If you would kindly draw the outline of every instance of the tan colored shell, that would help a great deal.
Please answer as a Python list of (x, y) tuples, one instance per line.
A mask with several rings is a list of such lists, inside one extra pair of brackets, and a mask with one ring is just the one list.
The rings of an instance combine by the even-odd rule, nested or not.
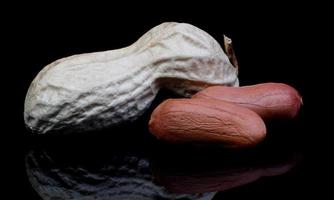
[(156, 26), (145, 34), (135, 43), (125, 48), (114, 50), (76, 55), (58, 60), (44, 67), (31, 84), (26, 97), (24, 111), (24, 117), (27, 127), (38, 133), (46, 133), (52, 131), (62, 131), (79, 132), (103, 128), (118, 124), (125, 121), (134, 120), (148, 108), (161, 87), (165, 87), (185, 96), (190, 96), (191, 93), (196, 92), (210, 85), (218, 85), (238, 86), (237, 69), (233, 66), (217, 41), (204, 31), (190, 24), (170, 22)]

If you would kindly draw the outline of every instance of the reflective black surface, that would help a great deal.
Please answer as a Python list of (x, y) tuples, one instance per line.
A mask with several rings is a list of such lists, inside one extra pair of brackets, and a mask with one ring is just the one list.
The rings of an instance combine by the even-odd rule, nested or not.
[[(167, 153), (159, 152), (164, 150), (158, 148), (148, 149), (140, 147), (130, 150), (124, 150), (128, 147), (118, 147), (110, 150), (103, 148), (86, 149), (86, 145), (78, 145), (75, 150), (70, 148), (54, 149), (43, 149), (33, 150), (27, 153), (25, 160), (28, 179), (33, 189), (44, 199), (145, 199), (212, 199), (219, 192), (249, 184), (263, 177), (269, 177), (282, 175), (292, 170), (303, 158), (302, 154), (291, 151), (277, 153), (272, 149), (265, 153), (263, 151), (238, 153), (234, 152), (225, 152), (221, 150), (210, 150), (204, 154), (197, 148), (191, 150), (177, 149), (183, 153), (178, 153), (173, 150)], [(148, 151), (156, 150), (156, 154), (152, 154)]]
[(262, 198), (267, 196), (263, 194), (278, 196), (288, 193), (292, 195), (299, 195), (312, 185), (314, 172), (310, 167), (314, 167), (313, 158), (308, 154), (307, 141), (307, 134), (303, 133), (304, 110), (294, 121), (277, 121), (267, 122), (268, 130), (268, 136), (265, 141), (255, 148), (239, 150), (226, 150), (223, 146), (193, 145), (172, 145), (157, 140), (149, 133), (146, 125), (153, 108), (167, 97), (178, 97), (168, 91), (162, 90), (154, 102), (151, 109), (144, 114), (138, 121), (101, 131), (74, 135), (28, 136), (27, 131), (23, 168), (25, 175), (24, 180), (29, 192), (41, 199), (227, 199), (255, 197), (261, 190)]
[[(133, 10), (129, 10), (128, 6), (106, 6), (104, 11), (101, 6), (93, 12), (91, 7), (86, 10), (80, 10), (77, 6), (64, 12), (53, 5), (35, 12), (25, 7), (20, 10), (16, 4), (14, 11), (2, 19), (8, 20), (3, 29), (6, 35), (5, 39), (9, 44), (4, 57), (9, 63), (3, 63), (1, 100), (5, 101), (2, 105), (2, 127), (1, 131), (4, 155), (0, 166), (5, 167), (2, 171), (3, 191), (9, 193), (8, 199), (100, 199), (127, 199), (190, 199), (302, 199), (306, 198), (327, 199), (327, 193), (331, 193), (332, 169), (329, 164), (332, 160), (332, 130), (324, 128), (326, 124), (332, 126), (332, 117), (321, 113), (330, 113), (331, 101), (325, 96), (331, 91), (324, 88), (332, 80), (325, 78), (328, 65), (319, 64), (325, 56), (321, 54), (326, 51), (317, 47), (321, 40), (320, 27), (324, 20), (318, 20), (314, 5), (307, 9), (301, 4), (295, 7), (290, 4), (274, 5), (263, 8), (262, 4), (256, 9), (246, 6), (248, 12), (236, 7), (200, 3), (199, 8), (194, 10), (188, 6), (179, 10), (162, 10), (166, 3), (155, 8), (140, 9), (131, 4)], [(151, 110), (164, 99), (176, 96), (166, 91), (161, 91), (150, 109), (138, 121), (98, 132), (64, 136), (35, 136), (25, 129), (23, 119), (23, 107), (25, 95), (31, 81), (44, 66), (57, 59), (75, 54), (120, 48), (129, 45), (152, 27), (164, 21), (175, 21), (191, 23), (205, 30), (223, 44), (223, 33), (233, 39), (235, 52), (240, 65), (240, 84), (246, 85), (264, 82), (283, 82), (295, 87), (302, 95), (304, 103), (297, 119), (292, 121), (273, 121), (267, 123), (268, 135), (265, 141), (255, 148), (236, 151), (230, 151), (218, 146), (175, 146), (156, 140), (146, 129)], [(13, 14), (18, 19), (9, 20)]]

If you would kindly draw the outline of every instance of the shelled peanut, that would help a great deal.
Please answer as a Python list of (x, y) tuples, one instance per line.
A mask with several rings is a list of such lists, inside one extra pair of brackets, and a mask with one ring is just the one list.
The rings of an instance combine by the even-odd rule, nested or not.
[(264, 139), (266, 135), (266, 128), (262, 119), (283, 118), (290, 119), (296, 116), (302, 103), (302, 99), (298, 92), (293, 88), (285, 84), (277, 83), (265, 83), (251, 86), (238, 87), (215, 86), (209, 87), (197, 93), (190, 99), (170, 99), (163, 102), (153, 111), (149, 124), (150, 132), (158, 138), (169, 142), (176, 143), (210, 142), (223, 144), (226, 148), (240, 148), (254, 146)]
[(302, 104), (302, 99), (297, 90), (290, 86), (285, 84), (279, 83), (264, 83), (262, 84), (253, 85), (249, 86), (237, 87), (215, 86), (209, 87), (195, 94), (192, 98), (197, 99), (213, 99), (226, 101), (249, 109), (255, 112), (265, 119), (279, 118), (284, 119), (290, 119), (294, 118), (297, 114)]
[(206, 142), (221, 143), (230, 148), (238, 148), (252, 146), (260, 142), (266, 136), (266, 128), (264, 123), (260, 117), (254, 112), (250, 110), (227, 102), (211, 99), (169, 99), (160, 104), (152, 113), (149, 125), (150, 132), (160, 139), (175, 143), (189, 143), (193, 142), (206, 143)]

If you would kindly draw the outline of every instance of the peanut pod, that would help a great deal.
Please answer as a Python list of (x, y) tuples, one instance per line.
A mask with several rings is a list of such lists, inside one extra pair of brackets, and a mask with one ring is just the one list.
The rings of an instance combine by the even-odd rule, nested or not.
[(59, 132), (80, 132), (99, 129), (116, 125), (122, 122), (134, 120), (140, 116), (149, 106), (161, 87), (168, 88), (184, 96), (188, 96), (210, 85), (218, 85), (238, 86), (237, 68), (233, 66), (217, 41), (204, 31), (190, 24), (170, 22), (161, 24), (155, 27), (142, 36), (138, 41), (128, 47), (116, 50), (76, 55), (58, 60), (44, 67), (31, 84), (26, 96), (24, 108), (24, 119), (27, 127), (36, 133)]

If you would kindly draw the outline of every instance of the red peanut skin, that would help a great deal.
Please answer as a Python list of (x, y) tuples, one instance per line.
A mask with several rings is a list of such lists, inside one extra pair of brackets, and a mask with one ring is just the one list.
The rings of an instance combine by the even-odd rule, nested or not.
[(280, 83), (264, 83), (250, 86), (236, 87), (219, 86), (215, 86), (209, 87), (195, 94), (192, 98), (197, 99), (213, 99), (226, 101), (252, 110), (258, 114), (264, 119), (271, 119), (275, 118), (284, 119), (291, 119), (297, 116), (299, 110), (302, 103), (302, 99), (298, 92), (292, 87), (288, 85)]
[(153, 112), (149, 124), (149, 131), (158, 138), (173, 143), (219, 143), (228, 148), (240, 148), (253, 146), (263, 140), (266, 134), (266, 128), (262, 119), (254, 112), (250, 110), (227, 102), (211, 99), (169, 99), (160, 104)]

